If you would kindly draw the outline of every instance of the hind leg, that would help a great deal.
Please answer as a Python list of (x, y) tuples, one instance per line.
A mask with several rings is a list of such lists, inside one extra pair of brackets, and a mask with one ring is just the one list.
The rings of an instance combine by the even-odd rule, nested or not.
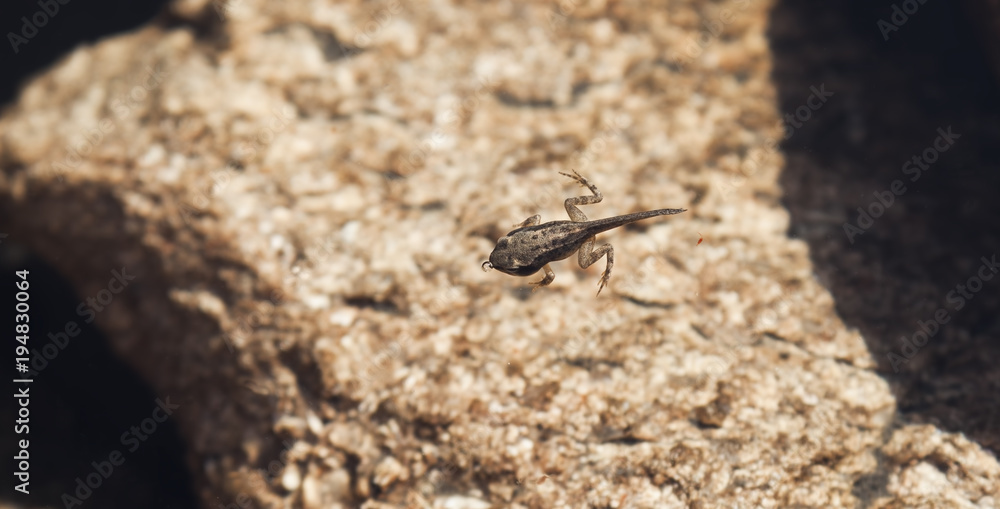
[(596, 186), (580, 175), (574, 169), (572, 174), (560, 173), (575, 180), (584, 186), (589, 188), (593, 195), (566, 199), (564, 203), (567, 212), (573, 222), (581, 222), (589, 220), (585, 214), (576, 207), (576, 205), (584, 205), (602, 202), (603, 196)]
[(595, 250), (594, 246), (597, 238), (592, 237), (585, 242), (581, 247), (578, 253), (578, 262), (581, 268), (585, 269), (598, 261), (602, 257), (607, 256), (607, 262), (606, 267), (599, 283), (598, 295), (607, 284), (610, 278), (610, 274), (614, 263), (614, 251), (611, 244), (604, 244)]

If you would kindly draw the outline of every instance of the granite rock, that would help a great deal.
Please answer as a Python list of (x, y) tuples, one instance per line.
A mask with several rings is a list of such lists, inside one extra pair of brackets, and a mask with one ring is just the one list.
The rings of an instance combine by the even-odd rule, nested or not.
[[(815, 274), (807, 242), (787, 236), (791, 218), (781, 201), (784, 129), (771, 76), (773, 64), (766, 33), (769, 2), (667, 2), (655, 8), (624, 2), (451, 3), (202, 1), (178, 0), (162, 22), (78, 49), (28, 84), (0, 120), (0, 212), (10, 230), (92, 293), (110, 268), (126, 266), (139, 281), (127, 301), (96, 317), (118, 353), (155, 387), (184, 405), (175, 415), (205, 507), (248, 499), (263, 507), (998, 507), (1000, 471), (995, 455), (960, 434), (905, 421), (861, 334), (839, 319), (832, 295)], [(599, 185), (606, 199), (583, 209), (592, 219), (653, 208), (684, 207), (688, 212), (603, 234), (616, 248), (610, 287), (595, 298), (602, 262), (584, 271), (573, 260), (557, 263), (555, 283), (532, 294), (527, 280), (479, 270), (498, 237), (527, 216), (566, 220), (561, 201), (583, 190), (557, 173), (573, 167)]]

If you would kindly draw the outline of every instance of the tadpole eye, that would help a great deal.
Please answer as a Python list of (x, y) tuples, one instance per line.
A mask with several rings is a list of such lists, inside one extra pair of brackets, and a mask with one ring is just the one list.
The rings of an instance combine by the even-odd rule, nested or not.
[(488, 270), (493, 269), (493, 265), (489, 261), (485, 261), (482, 265), (482, 268), (484, 272), (488, 272)]

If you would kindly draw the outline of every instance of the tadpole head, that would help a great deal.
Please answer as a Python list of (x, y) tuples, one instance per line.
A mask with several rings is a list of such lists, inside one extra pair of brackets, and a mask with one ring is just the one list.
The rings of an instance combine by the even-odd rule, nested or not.
[(493, 269), (509, 275), (518, 276), (527, 276), (533, 274), (539, 270), (542, 266), (534, 266), (526, 264), (522, 261), (516, 246), (511, 244), (510, 240), (506, 237), (499, 240), (496, 247), (490, 255), (489, 261), (483, 264)]

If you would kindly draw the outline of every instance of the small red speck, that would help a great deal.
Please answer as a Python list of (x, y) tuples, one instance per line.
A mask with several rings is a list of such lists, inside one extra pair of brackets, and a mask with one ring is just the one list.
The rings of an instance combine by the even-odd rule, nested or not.
[(544, 475), (541, 477), (536, 481), (539, 485), (543, 483), (547, 480), (549, 476), (545, 475)]
[(696, 245), (696, 246), (701, 244), (703, 242), (703, 238), (702, 234), (699, 233), (700, 238), (699, 239)]

